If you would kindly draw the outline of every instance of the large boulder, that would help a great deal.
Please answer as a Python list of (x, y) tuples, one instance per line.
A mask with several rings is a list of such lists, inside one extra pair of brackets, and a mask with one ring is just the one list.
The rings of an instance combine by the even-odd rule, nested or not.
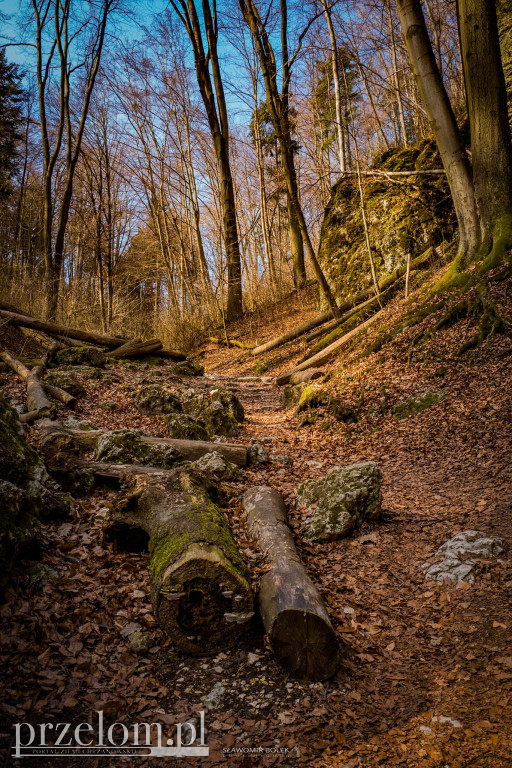
[(87, 394), (86, 390), (73, 373), (66, 371), (52, 371), (47, 374), (44, 380), (51, 385), (56, 386), (73, 396), (78, 398), (83, 397)]
[(174, 375), (182, 377), (197, 376), (202, 376), (204, 373), (204, 366), (203, 366), (195, 361), (186, 359), (188, 360), (181, 361), (173, 365), (171, 370)]
[(217, 481), (236, 481), (242, 479), (242, 474), (238, 467), (227, 460), (217, 451), (213, 451), (206, 454), (199, 459), (190, 464), (190, 468), (196, 471), (206, 475)]
[(237, 422), (243, 422), (245, 417), (243, 406), (237, 396), (232, 392), (228, 390), (220, 388), (210, 390), (210, 396), (211, 402), (220, 402), (227, 411), (235, 418)]
[(165, 417), (165, 422), (169, 436), (176, 439), (191, 440), (200, 440), (205, 441), (210, 438), (202, 422), (187, 414), (180, 413), (172, 414)]
[(43, 463), (35, 451), (24, 438), (17, 411), (0, 395), (0, 586), (5, 586), (10, 572), (18, 555), (27, 553), (38, 531), (40, 514), (61, 514), (65, 505), (65, 501), (46, 486), (49, 480)]
[(164, 388), (158, 385), (148, 385), (140, 389), (137, 393), (135, 399), (136, 405), (139, 411), (145, 415), (163, 415), (171, 413), (178, 413), (182, 410), (182, 406), (178, 397), (175, 392)]
[(95, 456), (96, 460), (107, 461), (114, 463), (138, 464), (168, 469), (183, 458), (179, 452), (171, 446), (160, 444), (152, 444), (143, 440), (144, 434), (141, 430), (122, 429), (124, 430), (105, 432), (98, 440)]
[(181, 396), (182, 407), (184, 412), (196, 419), (200, 417), (202, 413), (210, 403), (210, 399), (207, 393), (198, 392), (193, 389), (186, 389)]
[[(309, 411), (316, 411), (323, 412), (332, 416), (337, 420), (347, 423), (356, 423), (358, 419), (357, 412), (350, 406), (344, 403), (337, 397), (330, 392), (314, 385), (306, 385), (302, 390), (298, 402), (297, 414), (302, 414)], [(311, 423), (308, 418), (302, 417), (301, 424)], [(303, 385), (295, 385), (300, 387)]]
[(205, 425), (206, 430), (210, 437), (217, 436), (231, 437), (236, 435), (239, 430), (239, 426), (238, 422), (229, 409), (225, 407), (222, 403), (217, 400), (210, 403), (201, 414), (202, 419)]
[(53, 362), (58, 365), (83, 365), (98, 368), (103, 368), (108, 360), (108, 359), (102, 351), (94, 347), (86, 346), (80, 346), (78, 347), (71, 347), (66, 349), (60, 350), (55, 354)]
[(344, 467), (335, 467), (322, 479), (305, 481), (297, 490), (297, 499), (299, 506), (311, 513), (304, 523), (303, 536), (305, 540), (315, 542), (332, 541), (346, 536), (365, 521), (379, 517), (382, 499), (381, 489), (382, 477), (378, 464), (369, 461)]

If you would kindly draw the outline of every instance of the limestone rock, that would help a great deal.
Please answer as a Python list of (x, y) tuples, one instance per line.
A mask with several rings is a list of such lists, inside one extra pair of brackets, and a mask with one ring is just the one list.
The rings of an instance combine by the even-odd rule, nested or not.
[(457, 584), (464, 582), (474, 583), (476, 563), (477, 559), (496, 560), (504, 551), (504, 543), (501, 538), (489, 536), (482, 532), (473, 530), (469, 530), (457, 534), (441, 546), (436, 552), (436, 556), (443, 558), (441, 562), (433, 564), (427, 563), (423, 565), (421, 569), (426, 570), (425, 578), (443, 582), (446, 578)]
[(370, 461), (343, 467), (335, 467), (322, 479), (305, 481), (297, 490), (297, 503), (312, 511), (303, 526), (304, 540), (321, 542), (335, 540), (346, 536), (363, 522), (377, 517), (380, 513), (382, 498), (381, 489), (382, 477), (378, 464)]
[(59, 387), (71, 395), (78, 398), (83, 397), (87, 394), (86, 390), (73, 373), (66, 371), (52, 371), (45, 377), (44, 381), (54, 386)]
[(202, 376), (204, 373), (204, 366), (192, 360), (185, 360), (177, 363), (172, 366), (172, 373), (177, 376), (187, 377), (190, 376)]
[(201, 416), (207, 432), (210, 437), (217, 435), (225, 437), (231, 437), (237, 434), (239, 430), (238, 422), (229, 409), (224, 406), (220, 401), (217, 400), (212, 402), (202, 411)]
[(181, 398), (183, 412), (197, 419), (200, 417), (202, 413), (210, 403), (210, 399), (208, 395), (201, 392), (197, 392), (193, 389), (187, 389), (182, 393)]
[(225, 692), (225, 688), (220, 682), (216, 682), (211, 691), (204, 697), (203, 702), (204, 705), (209, 711), (218, 709), (221, 705), (224, 697)]
[(79, 347), (72, 347), (58, 351), (55, 355), (54, 359), (54, 363), (58, 365), (84, 365), (99, 368), (103, 368), (108, 360), (104, 353), (97, 348), (83, 345)]
[(0, 586), (4, 586), (17, 557), (34, 540), (39, 528), (39, 513), (51, 511), (56, 502), (53, 495), (46, 486), (49, 479), (43, 463), (35, 451), (26, 441), (21, 428), (16, 410), (0, 395), (0, 550), (0, 559), (2, 566), (0, 573)]
[(281, 404), (285, 407), (289, 407), (293, 405), (297, 405), (301, 398), (303, 392), (306, 387), (306, 383), (302, 383), (292, 384), (291, 383), (283, 388), (281, 392)]
[(243, 422), (245, 417), (244, 410), (242, 404), (236, 395), (228, 390), (222, 388), (218, 388), (210, 391), (210, 396), (211, 402), (220, 402), (227, 411), (235, 418), (237, 422)]
[(150, 385), (141, 388), (135, 398), (136, 405), (139, 411), (145, 415), (162, 415), (181, 412), (182, 408), (180, 401), (175, 393), (160, 386), (156, 385)]
[(248, 464), (264, 464), (269, 462), (269, 454), (263, 446), (258, 443), (253, 443), (249, 448), (247, 453), (248, 455)]
[(212, 477), (216, 480), (235, 481), (242, 479), (242, 474), (236, 465), (232, 464), (216, 451), (213, 451), (206, 454), (199, 459), (190, 464), (190, 468)]
[(209, 436), (202, 422), (187, 414), (183, 413), (176, 413), (165, 416), (165, 424), (170, 437), (177, 439), (196, 440), (208, 440)]
[(143, 433), (139, 430), (124, 429), (119, 431), (109, 431), (99, 437), (95, 455), (96, 460), (144, 465), (168, 469), (182, 459), (181, 454), (171, 446), (147, 443), (142, 439)]
[[(352, 407), (345, 404), (337, 397), (321, 388), (313, 385), (306, 385), (301, 393), (297, 410), (299, 414), (312, 410), (323, 409), (329, 414), (338, 420), (347, 423), (357, 423), (357, 413)], [(307, 423), (313, 423), (303, 417), (301, 421), (301, 426)]]

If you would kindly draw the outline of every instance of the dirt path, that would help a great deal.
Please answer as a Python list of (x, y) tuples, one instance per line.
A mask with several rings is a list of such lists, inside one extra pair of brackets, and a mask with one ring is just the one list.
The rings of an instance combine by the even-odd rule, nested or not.
[[(442, 543), (459, 531), (474, 528), (512, 540), (512, 517), (510, 513), (512, 390), (509, 357), (498, 357), (494, 348), (477, 352), (471, 365), (455, 365), (441, 376), (438, 365), (412, 369), (393, 360), (367, 373), (346, 368), (336, 385), (350, 404), (358, 407), (362, 417), (356, 425), (345, 425), (321, 414), (317, 424), (299, 430), (293, 410), (280, 408), (280, 393), (268, 377), (254, 376), (236, 364), (194, 381), (194, 387), (233, 387), (247, 411), (239, 442), (258, 441), (271, 454), (271, 463), (247, 468), (244, 482), (223, 507), (256, 579), (261, 561), (245, 534), (241, 497), (246, 487), (266, 483), (280, 489), (289, 505), (290, 521), (308, 572), (322, 592), (342, 644), (339, 671), (328, 683), (306, 684), (290, 679), (274, 660), (259, 626), (236, 647), (211, 659), (194, 659), (178, 653), (155, 625), (148, 597), (147, 556), (114, 553), (102, 542), (101, 521), (114, 493), (103, 490), (77, 504), (77, 520), (43, 525), (43, 561), (59, 575), (33, 596), (27, 592), (25, 571), (0, 608), (0, 618), (10, 630), (2, 635), (3, 733), (9, 735), (12, 722), (86, 721), (100, 709), (109, 722), (160, 722), (168, 726), (198, 716), (213, 689), (219, 691), (219, 707), (205, 708), (210, 756), (193, 763), (208, 766), (301, 766), (439, 768), (509, 768), (512, 762), (511, 562), (508, 548), (501, 562), (481, 565), (476, 585), (464, 589), (425, 581), (419, 568)], [(384, 476), (384, 513), (381, 522), (366, 526), (348, 539), (324, 545), (304, 545), (300, 538), (301, 521), (293, 504), (296, 486), (303, 480), (325, 474), (331, 467), (369, 459), (379, 462)], [(164, 435), (160, 421), (141, 416), (134, 407), (133, 394), (147, 380), (166, 382), (166, 368), (140, 373), (117, 367), (110, 383), (83, 380), (89, 395), (77, 407), (77, 418), (89, 418), (105, 428), (142, 427)], [(444, 398), (429, 410), (402, 421), (393, 416), (392, 404), (429, 386), (443, 390)], [(136, 631), (152, 632), (147, 647), (135, 651), (130, 637)], [(46, 763), (71, 768), (82, 764), (70, 758)], [(90, 765), (117, 766), (120, 760), (104, 758)], [(103, 402), (116, 401), (118, 410), (102, 410)], [(138, 765), (161, 765), (161, 761), (139, 759)]]

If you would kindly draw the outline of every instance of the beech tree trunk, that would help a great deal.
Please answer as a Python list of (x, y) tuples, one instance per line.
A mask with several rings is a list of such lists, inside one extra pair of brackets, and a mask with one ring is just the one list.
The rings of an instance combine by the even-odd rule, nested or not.
[(210, 500), (200, 482), (180, 469), (155, 475), (133, 474), (127, 478), (124, 490), (105, 519), (104, 536), (122, 549), (142, 531), (149, 537), (151, 596), (155, 619), (179, 649), (196, 656), (213, 654), (234, 644), (254, 616), (252, 595), (247, 568), (234, 542), (225, 516)]
[(335, 672), (338, 658), (338, 642), (322, 599), (301, 562), (288, 525), (285, 505), (279, 493), (270, 487), (260, 486), (246, 492), (242, 501), (247, 512), (247, 529), (258, 542), (270, 569), (262, 577), (259, 594), (260, 613), (274, 652), (281, 663), (293, 674), (300, 678), (316, 681), (329, 679)]
[(480, 243), (480, 229), (475, 200), (471, 170), (451, 104), (438, 69), (426, 26), (420, 0), (397, 0), (397, 6), (408, 52), (409, 59), (421, 98), (425, 106), (432, 131), (435, 137), (446, 173), (452, 196), (459, 226), (459, 243), (458, 260), (462, 266), (467, 265), (477, 253)]
[(512, 148), (508, 118), (506, 84), (501, 60), (495, 0), (458, 0), (457, 4), (461, 49), (470, 127), (473, 175), (476, 202), (479, 214), (482, 241), (489, 249), (493, 241), (503, 236), (503, 218), (507, 219), (505, 225), (508, 230), (506, 247), (512, 245)]

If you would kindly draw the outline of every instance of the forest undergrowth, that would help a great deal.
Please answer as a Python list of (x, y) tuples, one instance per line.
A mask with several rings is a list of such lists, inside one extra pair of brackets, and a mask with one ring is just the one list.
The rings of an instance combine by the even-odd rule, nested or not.
[[(246, 488), (267, 483), (283, 493), (298, 547), (310, 575), (325, 599), (342, 648), (338, 672), (329, 682), (309, 684), (292, 679), (277, 665), (259, 627), (252, 630), (236, 647), (211, 659), (185, 657), (155, 625), (148, 595), (147, 555), (115, 553), (102, 539), (102, 519), (115, 491), (97, 490), (90, 499), (77, 500), (74, 521), (42, 524), (42, 561), (57, 573), (40, 591), (28, 592), (28, 563), (22, 563), (0, 613), (8, 632), (2, 632), (2, 731), (8, 743), (10, 722), (86, 721), (101, 708), (110, 722), (156, 720), (168, 726), (199, 714), (204, 696), (219, 682), (225, 689), (220, 708), (205, 712), (210, 756), (192, 764), (246, 768), (275, 765), (350, 768), (467, 768), (508, 768), (512, 762), (512, 586), (510, 490), (511, 482), (512, 360), (510, 275), (497, 268), (470, 291), (433, 297), (426, 313), (425, 297), (442, 273), (404, 299), (397, 297), (385, 307), (381, 324), (356, 338), (344, 354), (325, 367), (325, 379), (316, 385), (328, 395), (299, 427), (296, 408), (280, 405), (280, 390), (267, 379), (291, 368), (307, 351), (302, 339), (255, 358), (246, 350), (210, 344), (199, 353), (207, 375), (189, 380), (194, 389), (225, 385), (235, 388), (247, 412), (237, 442), (259, 441), (271, 455), (270, 463), (244, 469), (244, 479), (220, 500), (256, 582), (264, 566), (246, 531), (241, 499)], [(365, 460), (377, 461), (384, 475), (382, 517), (337, 543), (307, 544), (300, 538), (301, 517), (294, 503), (296, 487), (306, 479), (323, 476), (330, 468)], [(111, 364), (98, 379), (80, 378), (88, 394), (76, 406), (76, 417), (109, 429), (142, 428), (164, 437), (164, 420), (139, 414), (133, 397), (142, 384), (172, 382), (166, 366)], [(437, 548), (455, 534), (472, 528), (505, 540), (505, 553), (497, 562), (479, 562), (475, 584), (452, 585), (426, 581), (420, 565), (432, 559)], [(229, 327), (229, 335), (245, 343), (264, 342), (316, 314), (311, 289)], [(135, 627), (153, 633), (149, 648), (136, 654), (128, 640)], [(22, 402), (23, 386), (12, 374), (2, 374), (5, 393)], [(335, 399), (356, 413), (356, 423), (343, 423), (329, 405)], [(100, 759), (90, 765), (119, 766), (119, 760)], [(72, 757), (54, 764), (74, 768)], [(141, 766), (161, 764), (138, 758)], [(6, 752), (5, 767), (15, 763)]]

